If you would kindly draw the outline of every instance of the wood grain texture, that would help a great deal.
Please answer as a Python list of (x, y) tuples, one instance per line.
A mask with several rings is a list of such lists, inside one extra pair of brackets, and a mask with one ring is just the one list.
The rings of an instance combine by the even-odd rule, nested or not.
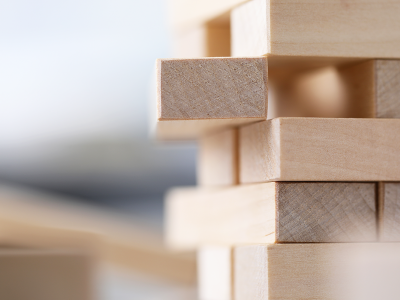
[(370, 300), (377, 299), (397, 299), (400, 291), (397, 281), (391, 279), (400, 277), (400, 258), (398, 254), (400, 250), (400, 243), (338, 243), (336, 244), (287, 244), (242, 246), (235, 249), (234, 276), (235, 300), (298, 300), (303, 299), (334, 300), (366, 299)]
[(238, 163), (238, 130), (234, 128), (210, 134), (202, 137), (199, 141), (197, 172), (198, 184), (201, 186), (227, 186), (239, 184)]
[(267, 81), (267, 60), (263, 56), (253, 58), (214, 58), (192, 59), (163, 59), (157, 60), (157, 134), (158, 138), (189, 137), (196, 137), (200, 134), (229, 125), (235, 125), (265, 119), (267, 115), (268, 94)]
[(40, 300), (68, 300), (72, 299), (81, 300), (87, 300), (94, 299), (94, 288), (93, 284), (94, 276), (94, 271), (92, 259), (88, 255), (72, 251), (52, 250), (33, 250), (11, 249), (2, 249), (0, 252), (0, 299), (5, 300), (25, 299)]
[(197, 252), (198, 276), (198, 282), (199, 300), (229, 300), (234, 299), (233, 294), (233, 249), (228, 246), (205, 245), (199, 248)]
[(375, 65), (376, 95), (376, 117), (381, 118), (400, 118), (400, 60), (376, 60)]
[(386, 242), (393, 242), (400, 241), (400, 183), (380, 183), (380, 200), (379, 198), (380, 206), (380, 240)]
[(371, 183), (281, 183), (268, 183), (216, 189), (175, 189), (168, 194), (166, 205), (167, 212), (166, 219), (166, 233), (167, 243), (172, 247), (178, 249), (191, 249), (203, 244), (221, 244), (230, 245), (246, 243), (307, 242), (344, 242), (377, 241), (375, 197), (375, 184)]
[(373, 58), (400, 58), (400, 20), (398, 16), (400, 12), (400, 3), (396, 1), (373, 1), (363, 0), (354, 2), (335, 0), (314, 0), (310, 1), (298, 0), (291, 1), (281, 0), (253, 0), (234, 9), (231, 14), (232, 30), (232, 56), (274, 55), (303, 56), (356, 57)]
[(158, 121), (169, 120), (214, 119), (239, 118), (261, 118), (266, 116), (267, 108), (267, 59), (262, 57), (252, 58), (214, 58), (192, 59), (157, 59)]
[(190, 30), (182, 32), (178, 32), (173, 35), (173, 57), (180, 58), (214, 57), (230, 57), (230, 28), (229, 23), (225, 25), (220, 25), (204, 24)]
[(394, 119), (344, 119), (304, 118), (279, 118), (242, 127), (239, 132), (240, 174), (241, 183), (274, 181), (400, 181), (400, 160), (398, 154), (400, 147), (400, 140), (395, 138), (400, 129), (400, 120)]
[(196, 263), (194, 253), (173, 253), (166, 248), (161, 235), (148, 229), (141, 223), (136, 223), (118, 214), (77, 204), (77, 200), (68, 200), (55, 196), (28, 190), (26, 191), (0, 185), (0, 194), (0, 244), (14, 247), (49, 248), (61, 248), (82, 250), (94, 254), (101, 260), (117, 266), (121, 266), (158, 279), (170, 281), (186, 285), (193, 285), (196, 280)]

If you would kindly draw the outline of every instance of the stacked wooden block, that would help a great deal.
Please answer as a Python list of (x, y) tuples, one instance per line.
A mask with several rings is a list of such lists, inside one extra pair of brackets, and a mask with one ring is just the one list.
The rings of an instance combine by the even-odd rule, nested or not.
[[(400, 222), (400, 59), (400, 1), (315, 1), (253, 0), (240, 5), (233, 0), (230, 14), (231, 58), (158, 59), (157, 137), (161, 139), (198, 139), (200, 145), (198, 167), (199, 188), (176, 188), (168, 193), (166, 201), (166, 242), (176, 250), (198, 249), (199, 300), (246, 299), (364, 299), (399, 299), (400, 289), (390, 279), (400, 275)], [(203, 24), (216, 24), (227, 17), (221, 10), (221, 19), (215, 18)], [(208, 43), (204, 37), (198, 44)]]

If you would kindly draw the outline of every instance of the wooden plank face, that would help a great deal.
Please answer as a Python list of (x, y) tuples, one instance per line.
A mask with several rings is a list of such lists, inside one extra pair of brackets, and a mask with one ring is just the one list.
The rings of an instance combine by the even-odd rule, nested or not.
[(313, 183), (280, 183), (276, 185), (277, 189), (277, 205), (276, 210), (279, 215), (277, 219), (277, 242), (340, 242), (373, 241), (377, 239), (375, 196), (375, 184), (371, 183)]
[(198, 167), (198, 182), (200, 186), (229, 186), (238, 184), (238, 129), (227, 129), (225, 130), (207, 135), (201, 138), (199, 142)]
[(386, 242), (393, 242), (400, 241), (400, 183), (380, 183), (380, 216), (380, 240)]
[(280, 118), (245, 126), (240, 129), (240, 178), (242, 183), (274, 181), (400, 181), (400, 160), (398, 154), (400, 147), (400, 140), (395, 138), (400, 129), (400, 120), (394, 119), (347, 119), (301, 118)]
[(235, 300), (289, 300), (316, 299), (320, 300), (387, 299), (395, 300), (399, 297), (400, 289), (397, 280), (392, 279), (400, 277), (400, 258), (398, 254), (400, 250), (400, 243), (358, 243), (314, 244), (294, 244), (254, 245), (237, 247), (234, 252), (234, 285)]
[(247, 118), (261, 118), (266, 117), (267, 109), (267, 59), (262, 57), (255, 58), (215, 58), (193, 59), (161, 59), (157, 61), (158, 121), (173, 120)]
[(376, 117), (381, 118), (400, 118), (400, 60), (377, 60), (375, 63), (376, 93)]
[(375, 203), (375, 183), (307, 183), (303, 182), (289, 183), (276, 182), (241, 186), (219, 189), (175, 189), (168, 196), (166, 205), (167, 209), (167, 220), (166, 227), (167, 241), (171, 247), (178, 249), (192, 249), (204, 244), (216, 244), (233, 245), (241, 243), (252, 243), (303, 242), (307, 243), (318, 242), (371, 242), (377, 240), (376, 212)]
[(400, 58), (400, 20), (398, 16), (400, 12), (400, 4), (395, 1), (369, 1), (365, 0), (354, 2), (347, 2), (336, 0), (316, 0), (310, 1), (298, 0), (294, 1), (278, 0), (255, 0), (244, 4), (234, 9), (231, 16), (232, 24), (233, 56), (260, 55), (316, 56), (343, 57), (384, 58)]

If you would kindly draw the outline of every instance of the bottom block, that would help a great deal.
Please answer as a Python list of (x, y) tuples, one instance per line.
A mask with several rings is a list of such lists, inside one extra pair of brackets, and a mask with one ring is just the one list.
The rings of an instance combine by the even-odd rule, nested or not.
[(339, 300), (400, 299), (400, 286), (398, 282), (400, 275), (400, 243), (345, 243), (341, 244), (284, 244), (243, 246), (235, 249), (234, 282), (235, 300), (275, 300), (326, 299)]
[(0, 250), (0, 299), (5, 300), (27, 299), (32, 300), (88, 300), (93, 299), (92, 284), (92, 260), (86, 255), (70, 251), (24, 250)]

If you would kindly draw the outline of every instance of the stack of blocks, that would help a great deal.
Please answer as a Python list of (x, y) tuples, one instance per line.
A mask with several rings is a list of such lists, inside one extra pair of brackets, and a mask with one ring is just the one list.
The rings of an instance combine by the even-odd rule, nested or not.
[(199, 139), (198, 188), (173, 188), (166, 197), (166, 241), (171, 248), (180, 251), (197, 249), (199, 300), (334, 299), (400, 299), (400, 289), (390, 281), (400, 275), (400, 224), (400, 64), (400, 1), (278, 0), (224, 1), (214, 3), (173, 0), (172, 4), (177, 53), (183, 57), (193, 54), (194, 58), (161, 59), (157, 61), (157, 138), (164, 140)]

